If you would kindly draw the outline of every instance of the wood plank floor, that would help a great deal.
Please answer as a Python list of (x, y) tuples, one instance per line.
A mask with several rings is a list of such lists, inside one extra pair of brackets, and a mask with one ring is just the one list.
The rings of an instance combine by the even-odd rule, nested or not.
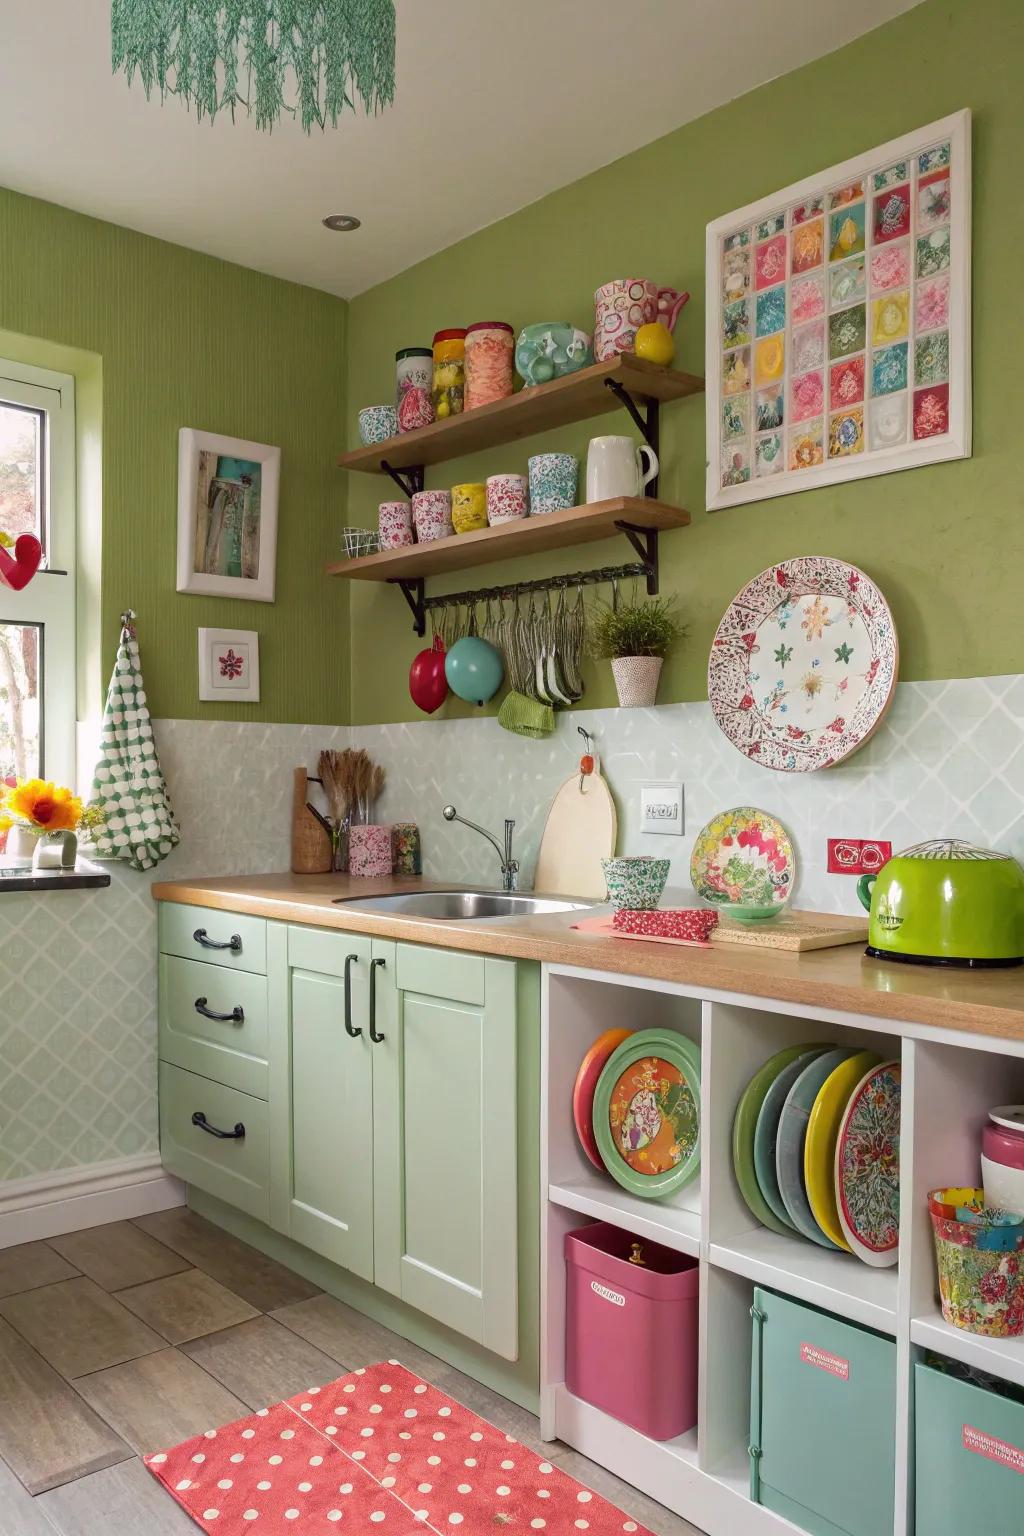
[[(396, 1358), (483, 1417), (540, 1450), (538, 1420), (530, 1414), (183, 1208), (0, 1251), (0, 1536), (188, 1536), (197, 1529), (137, 1459), (141, 1453), (158, 1450), (378, 1359)], [(562, 1445), (546, 1444), (542, 1450), (554, 1463), (619, 1505), (658, 1536), (700, 1536), (696, 1529)]]

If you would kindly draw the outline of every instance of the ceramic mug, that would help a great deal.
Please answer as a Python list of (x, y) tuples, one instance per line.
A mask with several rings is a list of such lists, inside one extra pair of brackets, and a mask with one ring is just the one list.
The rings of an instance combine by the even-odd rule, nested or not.
[(528, 482), (525, 476), (514, 474), (500, 474), (488, 477), (486, 484), (487, 510), (488, 521), (492, 526), (514, 520), (525, 518), (528, 514)]
[(412, 512), (417, 540), (422, 544), (453, 535), (451, 492), (446, 490), (427, 490), (414, 493), (412, 500)]
[(529, 502), (531, 515), (540, 515), (575, 506), (577, 498), (579, 462), (575, 456), (567, 453), (546, 453), (530, 457), (528, 462), (529, 476)]
[(456, 534), (462, 534), (485, 528), (488, 526), (486, 485), (482, 483), (465, 483), (452, 486), (452, 520)]
[(390, 403), (361, 408), (358, 414), (358, 430), (361, 443), (368, 446), (384, 441), (396, 435), (398, 430), (396, 407)]
[(669, 287), (662, 287), (650, 280), (633, 278), (609, 281), (595, 291), (595, 315), (594, 354), (597, 361), (604, 361), (620, 353), (634, 351), (636, 334), (641, 326), (661, 320), (669, 330), (673, 329), (688, 295)]
[(400, 501), (393, 501), (380, 504), (378, 510), (378, 523), (379, 541), (381, 549), (396, 548), (413, 544), (412, 512), (408, 502)]
[(647, 444), (638, 445), (629, 436), (602, 436), (591, 439), (587, 455), (586, 497), (588, 504), (618, 497), (634, 497), (643, 494), (644, 488), (659, 474), (659, 459)]

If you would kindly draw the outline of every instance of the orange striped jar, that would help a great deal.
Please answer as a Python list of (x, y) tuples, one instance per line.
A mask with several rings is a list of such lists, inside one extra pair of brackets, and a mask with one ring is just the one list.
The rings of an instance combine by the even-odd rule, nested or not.
[(467, 328), (465, 342), (465, 394), (464, 407), (467, 411), (511, 395), (513, 391), (513, 355), (515, 334), (512, 326), (506, 323), (490, 321), (473, 324)]

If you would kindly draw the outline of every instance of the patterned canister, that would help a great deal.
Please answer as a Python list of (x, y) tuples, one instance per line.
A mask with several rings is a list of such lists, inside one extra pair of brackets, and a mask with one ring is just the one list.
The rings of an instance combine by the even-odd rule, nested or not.
[(412, 511), (417, 541), (422, 544), (453, 535), (451, 492), (445, 490), (427, 490), (414, 493), (412, 500)]
[(429, 425), (434, 419), (432, 400), (432, 349), (412, 347), (399, 350), (396, 354), (396, 403), (398, 431), (402, 433)]
[(432, 401), (435, 419), (440, 421), (462, 412), (464, 408), (465, 362), (465, 350), (466, 330), (457, 328), (437, 331), (433, 339)]
[(391, 501), (380, 504), (378, 510), (378, 528), (380, 549), (397, 548), (413, 544), (412, 511), (408, 501)]
[(389, 825), (375, 824), (353, 824), (349, 834), (349, 872), (352, 876), (364, 878), (384, 877), (392, 874), (392, 830)]
[(469, 410), (492, 403), (513, 393), (513, 359), (515, 334), (512, 326), (505, 322), (477, 322), (467, 328), (465, 339), (465, 410)]
[(393, 872), (397, 874), (418, 875), (422, 874), (422, 853), (420, 831), (417, 824), (409, 823), (397, 823), (392, 828), (393, 852)]
[(487, 511), (488, 521), (492, 526), (524, 518), (528, 515), (528, 483), (525, 476), (514, 474), (498, 474), (488, 478), (486, 483)]
[(484, 528), (488, 525), (486, 484), (482, 483), (464, 483), (452, 487), (452, 520), (456, 534), (462, 534)]
[(530, 514), (538, 515), (576, 506), (577, 498), (579, 460), (573, 455), (565, 453), (546, 453), (530, 457), (528, 462), (529, 480)]

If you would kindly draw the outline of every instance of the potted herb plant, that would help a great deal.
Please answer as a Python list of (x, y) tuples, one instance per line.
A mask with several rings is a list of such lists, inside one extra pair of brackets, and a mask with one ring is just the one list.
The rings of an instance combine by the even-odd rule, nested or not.
[(655, 704), (660, 675), (665, 655), (685, 635), (685, 627), (675, 611), (675, 598), (638, 599), (634, 597), (614, 604), (599, 604), (591, 611), (590, 648), (594, 656), (611, 661), (620, 707), (646, 707)]

